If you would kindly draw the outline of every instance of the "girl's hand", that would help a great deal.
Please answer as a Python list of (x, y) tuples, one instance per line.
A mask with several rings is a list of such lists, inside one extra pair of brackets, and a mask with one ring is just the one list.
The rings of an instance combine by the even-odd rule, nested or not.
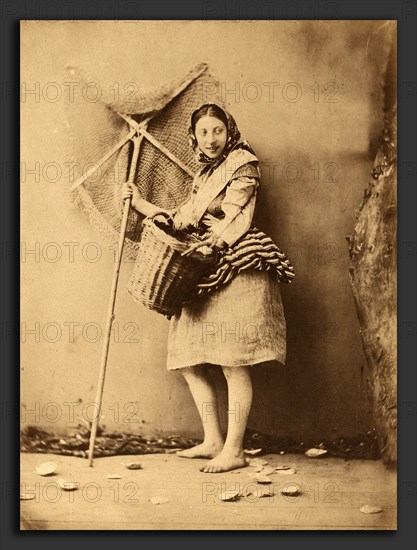
[(177, 210), (177, 211), (173, 213), (173, 220), (174, 226), (176, 230), (185, 230), (189, 228), (192, 224), (182, 215), (180, 210)]
[(192, 245), (184, 252), (180, 255), (185, 256), (190, 255), (194, 250), (201, 249), (200, 251), (204, 254), (209, 254), (213, 252), (213, 247), (220, 248), (218, 249), (224, 248), (228, 245), (220, 238), (215, 234), (210, 234), (200, 242)]
[(122, 196), (122, 199), (125, 200), (131, 198), (131, 204), (134, 208), (138, 202), (140, 198), (140, 196), (139, 192), (137, 188), (134, 184), (127, 182), (125, 182), (122, 186), (121, 192)]

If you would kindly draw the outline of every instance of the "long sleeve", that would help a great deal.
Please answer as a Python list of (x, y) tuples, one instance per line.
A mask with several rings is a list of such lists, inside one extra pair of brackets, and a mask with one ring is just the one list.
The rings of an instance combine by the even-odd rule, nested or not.
[[(253, 167), (249, 170), (242, 166), (243, 170), (238, 170), (227, 188), (225, 196), (222, 202), (221, 207), (225, 215), (222, 219), (211, 225), (211, 231), (226, 242), (230, 246), (234, 244), (237, 240), (247, 232), (251, 225), (255, 209), (256, 199), (256, 191), (259, 186), (259, 181), (257, 168)], [(257, 175), (241, 175), (252, 172)]]

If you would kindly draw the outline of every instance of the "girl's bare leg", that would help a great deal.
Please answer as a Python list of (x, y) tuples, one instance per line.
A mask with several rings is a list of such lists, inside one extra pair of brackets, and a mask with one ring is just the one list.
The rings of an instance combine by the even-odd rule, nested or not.
[(228, 431), (226, 441), (220, 454), (208, 462), (200, 470), (207, 473), (215, 473), (222, 472), (246, 466), (246, 462), (243, 451), (243, 440), (252, 401), (252, 385), (250, 371), (250, 366), (244, 367), (222, 367), (228, 386)]
[(178, 451), (176, 455), (187, 458), (212, 458), (218, 455), (223, 447), (224, 441), (221, 431), (218, 415), (217, 398), (214, 385), (206, 366), (199, 366), (197, 367), (188, 367), (181, 370), (188, 384), (202, 421), (204, 432), (204, 438), (203, 443), (189, 449)]

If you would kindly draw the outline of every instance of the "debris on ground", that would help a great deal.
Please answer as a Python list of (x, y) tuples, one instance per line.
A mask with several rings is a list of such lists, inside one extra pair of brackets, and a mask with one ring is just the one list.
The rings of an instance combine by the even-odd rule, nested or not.
[[(164, 438), (153, 436), (119, 432), (106, 433), (102, 430), (97, 432), (94, 453), (94, 458), (122, 455), (138, 455), (160, 453), (169, 453), (197, 445), (199, 440), (183, 438), (179, 436), (169, 436)], [(26, 427), (21, 433), (21, 452), (48, 453), (88, 458), (90, 430), (81, 424), (64, 439), (62, 437), (33, 426)]]
[(20, 493), (20, 500), (30, 500), (35, 499), (36, 495), (33, 493)]
[(262, 449), (260, 448), (256, 449), (244, 449), (244, 453), (249, 455), (254, 456), (260, 454), (262, 451)]
[(304, 454), (308, 457), (313, 458), (318, 458), (326, 454), (327, 454), (328, 451), (324, 449), (315, 448), (311, 448), (304, 452)]
[(263, 454), (281, 454), (281, 450), (288, 454), (296, 454), (303, 453), (310, 448), (325, 448), (332, 457), (351, 459), (377, 459), (381, 458), (380, 451), (377, 440), (376, 429), (373, 428), (365, 433), (350, 437), (339, 437), (331, 439), (323, 439), (311, 440), (303, 439), (301, 442), (293, 437), (277, 437), (256, 432), (249, 431), (245, 440), (245, 448), (263, 448)]
[(376, 506), (366, 505), (365, 505), (360, 508), (360, 510), (361, 512), (367, 514), (373, 514), (382, 512), (384, 510), (381, 508)]
[(164, 497), (157, 496), (149, 499), (149, 501), (153, 504), (157, 505), (164, 504), (169, 502), (169, 499), (168, 499)]
[(263, 498), (272, 497), (276, 494), (273, 492), (274, 491), (270, 489), (270, 490), (266, 492), (262, 492), (259, 496), (258, 494), (258, 498)]
[(221, 493), (219, 498), (223, 501), (233, 501), (237, 500), (240, 496), (243, 496), (238, 492), (240, 491), (225, 491)]
[[(380, 459), (380, 455), (375, 428), (366, 433), (354, 437), (329, 440), (304, 441), (300, 442), (290, 437), (276, 437), (249, 431), (245, 439), (245, 452), (248, 456), (272, 454), (305, 453), (307, 449), (326, 450), (328, 455), (339, 458), (372, 459)], [(118, 432), (107, 432), (99, 426), (97, 432), (94, 454), (96, 458), (102, 457), (124, 455), (141, 455), (153, 453), (173, 453), (178, 450), (187, 449), (202, 442), (197, 439), (188, 439), (177, 435), (164, 437)], [(91, 426), (80, 424), (64, 436), (50, 433), (35, 426), (26, 426), (21, 433), (21, 452), (49, 453), (87, 458)]]
[(254, 480), (259, 484), (271, 484), (272, 482), (272, 481), (268, 476), (264, 475), (257, 474), (253, 476)]
[(285, 487), (281, 490), (281, 494), (285, 495), (286, 496), (297, 496), (300, 494), (300, 490), (298, 486), (294, 485)]
[(46, 462), (41, 464), (40, 464), (36, 467), (35, 472), (39, 475), (44, 476), (48, 476), (53, 474), (56, 472), (57, 466), (54, 462)]
[(66, 491), (72, 491), (78, 489), (79, 483), (75, 482), (68, 481), (62, 478), (58, 478), (57, 481), (58, 486), (62, 489)]
[(260, 474), (263, 475), (267, 476), (270, 475), (275, 474), (275, 468), (267, 466), (266, 467), (258, 466), (255, 471)]
[(138, 470), (143, 468), (141, 463), (136, 462), (133, 462), (129, 463), (123, 463), (124, 467), (130, 470)]

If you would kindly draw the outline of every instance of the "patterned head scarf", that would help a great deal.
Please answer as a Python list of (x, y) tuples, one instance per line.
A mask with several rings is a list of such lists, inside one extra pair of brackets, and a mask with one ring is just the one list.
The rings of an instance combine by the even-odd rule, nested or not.
[(207, 103), (202, 105), (192, 113), (191, 120), (192, 120), (196, 112), (200, 110), (203, 107), (214, 106), (221, 110), (224, 114), (224, 116), (227, 121), (227, 140), (223, 151), (220, 157), (212, 159), (199, 149), (197, 141), (191, 124), (188, 130), (189, 138), (189, 142), (197, 157), (198, 161), (202, 164), (213, 168), (222, 162), (227, 157), (230, 152), (238, 143), (241, 135), (234, 119), (228, 112), (217, 104), (213, 103)]

